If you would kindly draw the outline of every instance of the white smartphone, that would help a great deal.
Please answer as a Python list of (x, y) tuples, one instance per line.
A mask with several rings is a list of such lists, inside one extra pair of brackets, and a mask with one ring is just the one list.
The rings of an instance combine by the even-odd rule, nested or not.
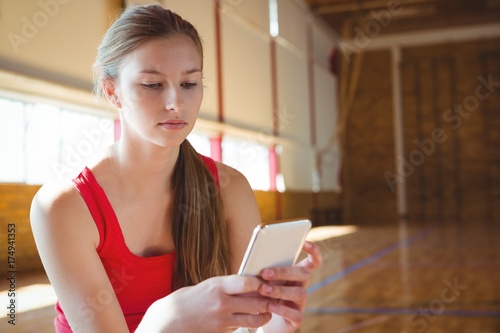
[(258, 276), (263, 269), (273, 267), (282, 267), (293, 266), (299, 255), (307, 235), (311, 227), (311, 222), (305, 218), (301, 220), (289, 221), (275, 223), (262, 226), (260, 225), (255, 228), (238, 273), (239, 275), (250, 276)]

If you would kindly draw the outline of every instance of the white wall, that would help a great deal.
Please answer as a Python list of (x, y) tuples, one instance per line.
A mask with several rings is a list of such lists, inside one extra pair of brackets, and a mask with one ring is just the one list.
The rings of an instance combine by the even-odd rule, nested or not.
[[(259, 24), (252, 25), (235, 11), (225, 11), (222, 16), (223, 81), (224, 109), (224, 121), (229, 124), (258, 131), (272, 129), (272, 96), (271, 73), (270, 40), (266, 29)], [(263, 6), (263, 17), (267, 17), (268, 9)], [(268, 1), (257, 0), (261, 3)]]
[(0, 46), (0, 67), (9, 70), (79, 88), (92, 89), (92, 74), (91, 67), (95, 57), (97, 46), (109, 23), (112, 10), (105, 0), (23, 0), (21, 1), (0, 1), (0, 35), (2, 39)]

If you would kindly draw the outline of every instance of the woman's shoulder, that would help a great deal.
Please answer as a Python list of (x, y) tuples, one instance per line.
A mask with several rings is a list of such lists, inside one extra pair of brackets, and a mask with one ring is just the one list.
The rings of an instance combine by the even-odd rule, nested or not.
[(250, 186), (245, 176), (241, 172), (236, 169), (221, 162), (215, 161), (215, 166), (216, 164), (218, 174), (221, 192), (243, 190), (248, 189)]
[(39, 206), (40, 211), (48, 214), (62, 209), (76, 201), (78, 193), (71, 180), (64, 180), (62, 181), (51, 181), (46, 183), (38, 190), (33, 199), (32, 205)]
[(86, 204), (75, 184), (75, 179), (81, 181), (85, 178), (101, 173), (101, 169), (107, 170), (110, 148), (108, 148), (97, 158), (93, 161), (88, 163), (81, 171), (78, 175), (74, 174), (71, 178), (66, 176), (64, 179), (53, 179), (42, 186), (36, 194), (32, 203), (32, 208), (38, 208), (38, 212), (48, 216), (55, 214), (72, 214), (76, 219), (80, 216), (91, 217)]
[(76, 189), (72, 180), (65, 180), (63, 181), (52, 181), (45, 184), (37, 191), (32, 201), (30, 215), (30, 219), (33, 231), (49, 231), (59, 233), (64, 233), (70, 230), (77, 232), (83, 232), (89, 230), (87, 221), (92, 218), (83, 199), (77, 189)]
[(216, 161), (217, 168), (219, 173), (220, 193), (226, 209), (228, 211), (235, 209), (244, 211), (251, 208), (256, 207), (256, 202), (253, 190), (246, 177), (241, 172), (234, 168), (225, 164)]

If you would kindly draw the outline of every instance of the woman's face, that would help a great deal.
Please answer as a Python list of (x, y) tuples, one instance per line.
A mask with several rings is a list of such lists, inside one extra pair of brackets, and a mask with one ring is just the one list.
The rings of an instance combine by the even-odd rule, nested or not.
[(115, 93), (117, 97), (115, 104), (121, 110), (122, 118), (122, 130), (123, 134), (142, 141), (146, 141), (162, 147), (170, 147), (179, 146), (191, 131), (195, 123), (203, 97), (202, 70), (202, 59), (199, 51), (193, 42), (187, 37), (182, 36), (148, 41), (126, 56), (121, 64), (118, 78), (115, 83)]

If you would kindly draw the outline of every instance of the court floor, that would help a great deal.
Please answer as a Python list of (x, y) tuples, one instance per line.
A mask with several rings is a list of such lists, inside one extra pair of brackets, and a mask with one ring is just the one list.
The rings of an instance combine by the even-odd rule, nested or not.
[[(452, 224), (433, 226), (400, 224), (393, 226), (362, 227), (350, 226), (322, 227), (313, 229), (309, 236), (320, 244), (324, 258), (324, 264), (321, 269), (315, 272), (308, 288), (309, 296), (305, 322), (300, 333), (345, 333), (349, 332), (392, 333), (500, 333), (500, 227), (487, 223)], [(3, 309), (0, 313), (0, 332), (45, 333), (53, 332), (54, 296), (44, 273), (20, 273), (17, 277), (18, 297), (17, 301), (16, 326), (10, 325), (5, 313), (7, 279), (0, 281), (0, 297)]]
[(410, 226), (403, 223), (398, 226), (367, 227), (347, 229), (342, 233), (328, 237), (329, 230), (332, 234), (335, 229), (316, 230), (314, 235), (319, 241), (325, 257), (325, 264), (322, 270), (316, 274), (310, 286), (306, 321), (301, 333), (344, 333), (348, 332), (433, 333), (500, 333), (500, 228), (491, 224), (481, 223), (470, 224), (466, 226), (454, 224), (432, 226)]

